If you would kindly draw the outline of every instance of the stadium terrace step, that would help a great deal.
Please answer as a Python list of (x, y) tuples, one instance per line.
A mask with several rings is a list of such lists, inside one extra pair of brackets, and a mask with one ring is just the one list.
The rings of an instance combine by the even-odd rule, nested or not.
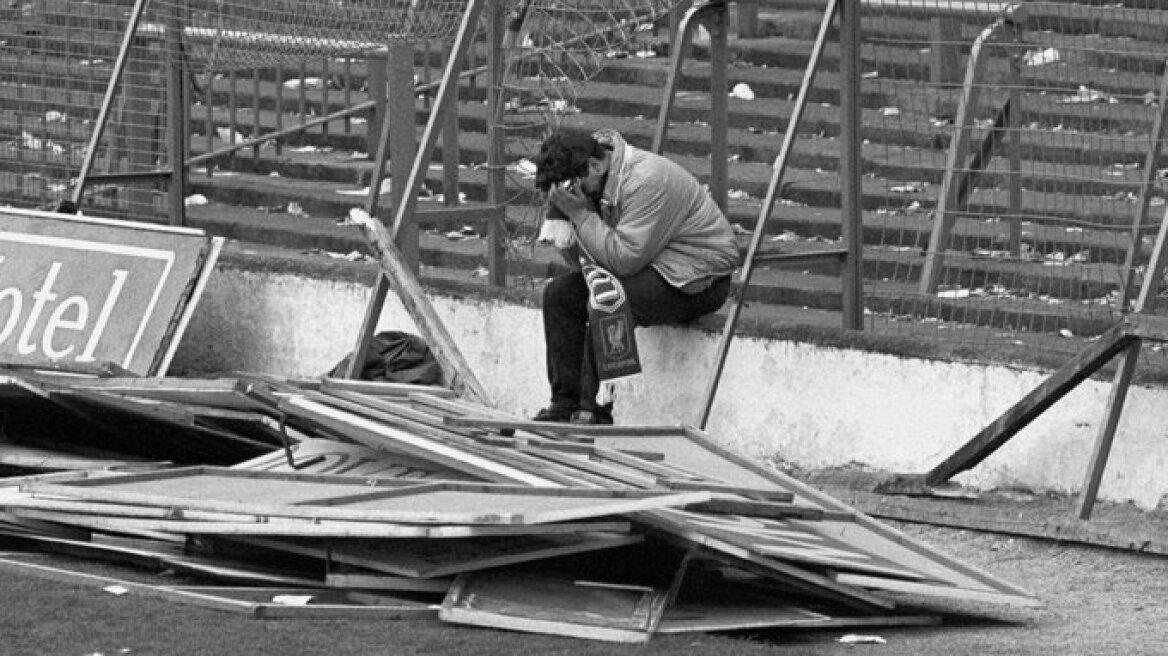
[[(1124, 262), (1155, 107), (1146, 94), (1159, 89), (1167, 45), (1168, 0), (1142, 3), (1161, 12), (1104, 6), (1100, 2), (1028, 3), (1025, 42), (1013, 55), (1054, 48), (1073, 61), (1076, 78), (1062, 65), (1022, 65), (1020, 164), (1022, 253), (1008, 253), (1002, 217), (1008, 215), (1008, 166), (1000, 153), (992, 159), (957, 212), (942, 266), (941, 295), (922, 296), (918, 291), (961, 89), (930, 84), (930, 22), (925, 15), (864, 16), (862, 110), (862, 228), (867, 310), (874, 315), (964, 321), (997, 329), (1065, 330), (1092, 335), (1111, 319), (1107, 300), (1119, 290), (1118, 264)], [(204, 163), (191, 173), (188, 193), (208, 200), (187, 209), (190, 223), (238, 240), (340, 254), (365, 251), (356, 229), (338, 223), (351, 208), (365, 203), (371, 172), (366, 111), (339, 121)], [(0, 79), (0, 199), (14, 188), (66, 188), (78, 167), (118, 44), (116, 30), (99, 30), (123, 19), (130, 3), (97, 3), (79, 14), (70, 0), (40, 0), (37, 30), (29, 31), (22, 14), (0, 9), (0, 71), (27, 69), (26, 79)], [(739, 227), (743, 251), (758, 217), (826, 3), (822, 0), (761, 1), (759, 38), (730, 37), (728, 84), (749, 86), (755, 99), (729, 98), (729, 219)], [(197, 70), (190, 153), (197, 157), (225, 145), (224, 138), (245, 138), (367, 102), (368, 68), (364, 61), (317, 58), (295, 65), (212, 75)], [(839, 48), (831, 35), (762, 244), (767, 251), (795, 252), (840, 246)], [(663, 29), (639, 33), (639, 45), (657, 56), (615, 52), (596, 76), (564, 93), (568, 110), (550, 120), (567, 130), (619, 129), (635, 146), (651, 146), (672, 47)], [(507, 222), (512, 283), (527, 288), (563, 267), (556, 256), (530, 243), (539, 221), (538, 199), (514, 165), (534, 154), (545, 127), (526, 110), (508, 130)], [(709, 47), (699, 39), (682, 69), (664, 151), (704, 181), (710, 176)], [(432, 220), (420, 217), (423, 276), (483, 284), (485, 219)], [(759, 268), (747, 298), (758, 303), (836, 312), (842, 306), (838, 264)], [(486, 206), (486, 79), (480, 76), (459, 84), (459, 190), (471, 207)], [(1005, 93), (990, 83), (977, 112), (974, 142), (980, 142)], [(417, 50), (414, 63), (417, 79), (425, 84), (441, 74), (440, 52)], [(441, 206), (442, 174), (432, 167), (425, 179), (423, 210)], [(959, 52), (966, 54), (986, 21), (963, 17)], [(987, 62), (993, 81), (1010, 65), (1003, 49)], [(417, 100), (415, 130), (429, 120), (431, 97)], [(49, 112), (70, 106), (70, 121), (48, 120)], [(1159, 179), (1151, 192), (1155, 209), (1166, 194)], [(35, 141), (60, 147), (32, 153), (24, 145)], [(35, 155), (36, 181), (21, 168)], [(91, 39), (80, 48), (69, 39), (80, 34)]]

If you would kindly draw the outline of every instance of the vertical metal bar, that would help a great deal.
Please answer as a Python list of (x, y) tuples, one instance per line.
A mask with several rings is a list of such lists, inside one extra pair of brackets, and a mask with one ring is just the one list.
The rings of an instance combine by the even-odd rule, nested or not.
[[(429, 83), (432, 77), (431, 66), (431, 59), (433, 42), (428, 39), (423, 42), (423, 68), (422, 79), (423, 83)], [(428, 93), (423, 96), (424, 106), (428, 108), (430, 105), (430, 97)]]
[[(1166, 62), (1164, 71), (1161, 76), (1161, 84), (1159, 98), (1159, 111), (1155, 117), (1145, 161), (1139, 199), (1133, 212), (1133, 218), (1129, 237), (1130, 245), (1121, 271), (1125, 281), (1120, 291), (1119, 310), (1126, 309), (1131, 298), (1136, 295), (1135, 284), (1135, 269), (1138, 264), (1142, 247), (1142, 235), (1151, 198), (1151, 192), (1155, 184), (1160, 160), (1160, 153), (1168, 126), (1166, 115), (1168, 111), (1168, 62)], [(1144, 287), (1154, 280), (1159, 285), (1159, 278), (1148, 278), (1152, 271), (1150, 266), (1146, 271)], [(1147, 298), (1141, 293), (1139, 298)]]
[(711, 66), (710, 87), (711, 106), (709, 119), (711, 160), (709, 190), (717, 205), (723, 212), (727, 211), (728, 195), (728, 94), (727, 86), (728, 48), (728, 11), (726, 2), (711, 3), (711, 11), (705, 23), (710, 36), (710, 62)]
[[(671, 58), (669, 71), (665, 86), (663, 99), (660, 106), (653, 142), (651, 148), (654, 153), (661, 154), (667, 141), (668, 121), (674, 102), (678, 85), (682, 74), (681, 70), (692, 39), (693, 24), (701, 8), (692, 8), (685, 11), (683, 16), (671, 29)], [(676, 13), (671, 13), (671, 18), (676, 18)]]
[(189, 134), (185, 66), (182, 47), (184, 18), (182, 6), (176, 5), (167, 22), (166, 36), (168, 67), (167, 95), (170, 177), (168, 187), (168, 216), (170, 225), (185, 226), (186, 162)]
[[(444, 73), (430, 114), (422, 135), (421, 141), (407, 187), (408, 191), (397, 211), (392, 232), (396, 233), (402, 223), (413, 214), (417, 201), (417, 194), (427, 170), (440, 129), (441, 118), (451, 109), (458, 93), (458, 68), (448, 66)], [(469, 4), (463, 18), (463, 24), (452, 48), (452, 57), (464, 60), (474, 41), (478, 19), (482, 12), (482, 6), (485, 0), (469, 0)]]
[(298, 103), (299, 121), (303, 123), (307, 115), (307, 91), (306, 86), (308, 74), (306, 60), (300, 60), (299, 65), (299, 74)]
[(1168, 259), (1168, 215), (1168, 206), (1166, 206), (1154, 244), (1149, 263), (1145, 270), (1145, 279), (1133, 308), (1133, 313), (1138, 313), (1153, 310), (1158, 293), (1162, 286), (1162, 279)]
[(1086, 520), (1090, 518), (1118, 425), (1140, 353), (1142, 340), (1134, 338), (1127, 346), (1121, 355), (1105, 411), (1104, 421), (1100, 428), (1091, 456), (1079, 500), (1079, 518)]
[[(488, 125), (486, 126), (488, 142), (487, 166), (488, 174), (488, 202), (490, 206), (487, 247), (489, 285), (501, 287), (506, 286), (507, 266), (505, 246), (507, 236), (504, 197), (505, 175), (504, 167), (503, 134), (501, 122), (503, 105), (504, 59), (502, 48), (505, 31), (506, 14), (500, 0), (486, 0), (487, 76), (488, 105), (487, 110)], [(457, 107), (454, 103), (446, 114), (453, 114)]]
[(367, 123), (367, 151), (371, 156), (378, 152), (388, 137), (383, 128), (387, 111), (386, 107), (387, 99), (387, 78), (388, 56), (387, 52), (383, 50), (376, 53), (370, 53), (367, 57), (366, 63), (367, 71), (367, 88), (370, 99), (374, 104)]
[(962, 86), (962, 94), (953, 129), (953, 137), (947, 155), (942, 185), (938, 196), (934, 219), (919, 286), (920, 293), (925, 294), (935, 293), (943, 277), (944, 260), (958, 202), (959, 179), (965, 168), (966, 155), (982, 87), (979, 79), (984, 59), (983, 55), (984, 47), (1004, 25), (1004, 19), (998, 19), (994, 24), (981, 32), (971, 49)]
[(744, 0), (736, 2), (737, 34), (740, 39), (757, 38), (761, 36), (759, 28), (758, 15), (758, 3), (754, 0)]
[(755, 258), (765, 232), (765, 227), (778, 196), (786, 167), (786, 163), (794, 142), (807, 102), (809, 91), (813, 85), (833, 21), (839, 9), (840, 0), (828, 0), (800, 87), (793, 111), (788, 121), (780, 151), (772, 168), (772, 175), (739, 276), (738, 290), (732, 303), (719, 341), (712, 373), (707, 385), (703, 403), (696, 425), (704, 429), (708, 421), (727, 357), (730, 344), (752, 277)]
[[(284, 111), (284, 99), (283, 95), (284, 87), (284, 69), (282, 65), (278, 64), (275, 68), (274, 119), (274, 129), (276, 133), (280, 133), (283, 129)], [(283, 139), (274, 139), (275, 153), (278, 156), (282, 155), (282, 147)]]
[[(346, 107), (352, 107), (352, 67), (353, 57), (346, 57), (344, 61), (343, 72), (343, 100)], [(345, 134), (352, 134), (352, 120), (350, 114), (345, 114), (343, 121), (343, 127)]]
[(71, 199), (75, 207), (79, 209), (88, 177), (92, 170), (97, 150), (108, 120), (110, 111), (127, 62), (133, 36), (136, 32), (149, 0), (136, 0), (119, 47), (118, 55), (106, 89), (105, 95), (80, 171), (79, 171)]
[(841, 128), (840, 147), (841, 219), (842, 238), (847, 252), (842, 275), (843, 329), (863, 330), (863, 269), (862, 176), (861, 76), (861, 63), (860, 0), (844, 0), (840, 6), (839, 25), (839, 37), (841, 46), (840, 79), (841, 96), (840, 117)]
[(235, 70), (230, 70), (228, 76), (229, 85), (228, 106), (228, 130), (227, 130), (229, 145), (233, 145), (239, 140), (237, 120), (238, 107), (237, 84), (238, 80)]
[[(251, 138), (258, 139), (262, 136), (261, 115), (261, 84), (260, 69), (256, 67), (253, 71), (253, 90), (252, 97), (253, 101), (252, 110), (253, 114)], [(258, 166), (260, 158), (261, 144), (258, 140), (252, 149), (253, 166)]]
[[(213, 102), (214, 96), (213, 79), (209, 79), (206, 86), (205, 95), (205, 117), (206, 140), (206, 153), (209, 154), (215, 152), (214, 143), (216, 132), (214, 116), (214, 107)], [(205, 175), (209, 178), (213, 177), (213, 172), (215, 165), (215, 161), (208, 159), (205, 164)]]
[[(458, 137), (459, 115), (457, 103), (444, 116), (441, 135), (442, 145), (443, 177), (443, 202), (445, 206), (454, 206), (460, 204), (460, 190), (459, 169), (461, 158)], [(455, 61), (449, 60), (445, 65), (453, 65)], [(430, 94), (426, 94), (427, 100)]]
[[(321, 78), (322, 82), (321, 97), (321, 115), (326, 116), (330, 114), (330, 65), (329, 58), (327, 55), (323, 57)], [(322, 139), (327, 139), (329, 134), (329, 123), (325, 122), (321, 124), (321, 133)]]

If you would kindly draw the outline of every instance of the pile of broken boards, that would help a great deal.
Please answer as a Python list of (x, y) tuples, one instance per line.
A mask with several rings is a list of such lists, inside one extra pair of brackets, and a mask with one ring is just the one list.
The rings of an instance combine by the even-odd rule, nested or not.
[[(115, 377), (3, 368), (0, 373), (4, 420), (0, 463), (0, 543), (9, 553), (0, 567), (55, 576), (265, 617), (437, 617), (449, 622), (622, 642), (645, 642), (654, 633), (787, 627), (806, 628), (936, 624), (940, 606), (953, 600), (1036, 605), (1030, 593), (936, 551), (777, 471), (731, 453), (701, 432), (686, 426), (583, 426), (535, 424), (459, 398), (441, 388), (333, 379), (289, 380), (251, 374), (211, 379)], [(12, 550), (118, 560), (214, 585), (159, 585), (116, 581), (12, 557)]]

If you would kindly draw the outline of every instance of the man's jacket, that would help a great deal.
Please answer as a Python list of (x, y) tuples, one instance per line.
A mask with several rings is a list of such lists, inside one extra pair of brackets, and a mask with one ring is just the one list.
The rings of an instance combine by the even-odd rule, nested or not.
[(599, 206), (600, 221), (593, 215), (576, 225), (579, 244), (596, 263), (620, 277), (631, 275), (650, 265), (670, 284), (687, 292), (698, 293), (708, 287), (712, 278), (732, 273), (740, 260), (733, 229), (708, 192), (691, 173), (667, 158), (631, 146), (615, 131), (603, 130), (593, 136), (603, 144), (612, 148), (611, 163)]

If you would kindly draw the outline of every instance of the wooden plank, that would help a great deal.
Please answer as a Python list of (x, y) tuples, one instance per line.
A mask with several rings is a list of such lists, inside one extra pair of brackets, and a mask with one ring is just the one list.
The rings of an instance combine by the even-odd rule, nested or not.
[(328, 573), (325, 578), (325, 586), (339, 588), (352, 588), (376, 590), (389, 590), (407, 592), (425, 592), (445, 594), (453, 581), (446, 579), (419, 579), (378, 574)]
[(171, 463), (129, 459), (92, 458), (61, 451), (35, 448), (12, 444), (0, 443), (0, 465), (30, 469), (50, 470), (55, 471), (66, 470), (119, 469), (127, 467), (160, 468)]
[[(28, 492), (116, 503), (273, 517), (429, 524), (541, 524), (616, 515), (667, 507), (681, 507), (710, 500), (710, 493), (698, 491), (668, 494), (664, 492), (578, 488), (539, 489), (527, 487), (448, 482), (408, 485), (394, 479), (361, 480), (356, 478), (255, 472), (218, 468), (201, 467), (60, 483), (31, 483), (26, 488)], [(363, 491), (375, 485), (387, 489)]]
[(381, 540), (348, 540), (344, 542), (240, 537), (237, 541), (266, 548), (358, 567), (374, 571), (414, 578), (434, 578), (593, 551), (609, 549), (641, 543), (644, 538), (638, 534), (587, 533), (583, 534), (476, 537), (459, 540), (438, 541), (421, 539), (396, 539), (390, 548)]
[(253, 604), (246, 602), (209, 595), (176, 590), (109, 577), (95, 575), (4, 558), (0, 558), (0, 570), (12, 574), (28, 576), (74, 585), (102, 588), (118, 586), (137, 596), (162, 599), (217, 610), (241, 613), (247, 615), (254, 614)]
[(861, 574), (853, 572), (833, 572), (828, 575), (840, 583), (863, 588), (910, 594), (948, 598), (959, 598), (966, 601), (990, 602), (1025, 607), (1037, 607), (1043, 604), (1011, 594), (1003, 594), (990, 591), (976, 590), (963, 590), (958, 593), (935, 584)]
[(438, 605), (398, 605), (392, 606), (376, 605), (364, 606), (360, 605), (308, 604), (302, 606), (270, 603), (254, 605), (254, 616), (258, 619), (357, 619), (402, 620), (434, 619), (438, 613)]
[(549, 487), (553, 484), (547, 479), (499, 462), (487, 459), (437, 441), (408, 433), (402, 430), (349, 413), (343, 412), (303, 397), (291, 396), (281, 401), (281, 408), (299, 416), (304, 416), (327, 425), (334, 426), (349, 438), (371, 448), (380, 448), (403, 453), (421, 458), (490, 480), (517, 482), (539, 487)]
[(799, 519), (813, 521), (828, 519), (839, 521), (849, 521), (855, 518), (853, 513), (826, 511), (822, 509), (797, 506), (790, 504), (748, 500), (737, 498), (715, 498), (710, 501), (693, 505), (687, 508), (691, 512), (728, 515), (738, 515), (746, 517), (762, 517), (776, 519)]
[(277, 519), (247, 522), (163, 520), (89, 516), (34, 510), (16, 509), (11, 513), (19, 517), (52, 522), (96, 530), (137, 535), (149, 535), (161, 532), (176, 534), (239, 535), (348, 538), (459, 538), (507, 535), (550, 535), (597, 532), (629, 532), (630, 524), (626, 521), (598, 521), (535, 525), (517, 525), (453, 526), (398, 524), (325, 520)]
[(668, 607), (655, 632), (663, 634), (773, 628), (816, 628), (826, 623), (829, 616), (796, 606), (780, 603), (774, 600), (769, 603), (757, 602), (752, 605), (741, 603), (729, 606), (729, 600), (721, 599), (713, 603), (692, 602)]
[[(602, 462), (611, 462), (635, 469), (654, 476), (659, 479), (666, 478), (673, 480), (702, 480), (699, 475), (666, 465), (657, 463), (664, 460), (664, 454), (633, 451), (622, 451), (592, 446), (586, 448), (590, 458)], [(555, 448), (548, 444), (539, 444), (539, 448)]]
[(759, 517), (713, 515), (679, 511), (660, 511), (654, 516), (682, 525), (728, 544), (734, 544), (770, 558), (807, 567), (836, 569), (910, 580), (936, 580), (911, 565), (885, 556), (840, 535), (844, 531), (830, 530), (829, 525), (834, 524), (862, 531), (854, 522), (834, 522), (830, 520), (805, 521)]
[[(225, 590), (204, 586), (185, 588), (177, 586), (158, 586), (52, 567), (0, 557), (0, 570), (19, 575), (30, 576), (63, 583), (104, 589), (113, 586), (125, 589), (129, 595), (158, 599), (222, 611), (235, 612), (258, 619), (369, 617), (389, 619), (433, 617), (437, 611), (436, 607), (402, 600), (395, 606), (373, 606), (338, 604), (312, 604), (297, 606), (258, 602), (228, 596), (234, 589), (229, 588)], [(288, 592), (304, 592), (293, 589)]]
[(563, 453), (552, 450), (520, 446), (516, 449), (522, 453), (526, 453), (539, 458), (544, 459), (605, 479), (614, 485), (648, 489), (655, 488), (656, 478), (617, 464), (608, 464), (592, 461), (586, 455)]
[(329, 377), (325, 376), (320, 380), (320, 390), (325, 393), (341, 391), (354, 392), (375, 396), (386, 396), (394, 398), (405, 397), (412, 393), (424, 393), (433, 395), (440, 398), (452, 398), (457, 396), (453, 391), (441, 387), (411, 384), (347, 379)]
[(925, 485), (935, 486), (977, 465), (1078, 385), (1108, 363), (1113, 357), (1126, 348), (1133, 338), (1127, 334), (1125, 326), (1121, 324), (1110, 329), (1055, 372), (1042, 383), (925, 475)]
[(185, 555), (185, 543), (169, 543), (158, 541), (137, 540), (138, 544), (150, 543), (148, 547), (108, 544), (94, 541), (74, 540), (38, 535), (6, 536), (0, 539), (2, 543), (23, 545), (28, 550), (63, 554), (69, 556), (127, 564), (159, 571), (166, 569), (182, 574), (211, 579), (277, 585), (319, 586), (320, 582), (300, 576), (252, 567), (237, 567), (219, 560), (211, 560)]
[(682, 490), (702, 490), (737, 495), (745, 498), (776, 503), (792, 503), (796, 495), (792, 492), (783, 490), (744, 487), (700, 481), (665, 479), (659, 482), (671, 489)]
[(425, 460), (401, 454), (333, 440), (314, 438), (300, 441), (289, 447), (294, 465), (288, 462), (288, 455), (283, 449), (232, 466), (232, 469), (275, 472), (303, 473), (398, 479), (476, 481), (482, 479), (454, 469), (435, 465)]
[(517, 571), (490, 571), (459, 575), (443, 603), (439, 615), (443, 621), (455, 623), (624, 643), (645, 643), (651, 635), (649, 629), (664, 611), (665, 591), (639, 588), (580, 585), (569, 579), (537, 576)]
[(469, 416), (446, 416), (442, 418), (444, 424), (452, 426), (520, 430), (528, 430), (540, 433), (557, 435), (572, 434), (587, 436), (614, 435), (681, 435), (685, 433), (685, 426), (638, 425), (591, 425), (563, 424), (547, 422), (537, 422), (519, 419), (498, 419)]

